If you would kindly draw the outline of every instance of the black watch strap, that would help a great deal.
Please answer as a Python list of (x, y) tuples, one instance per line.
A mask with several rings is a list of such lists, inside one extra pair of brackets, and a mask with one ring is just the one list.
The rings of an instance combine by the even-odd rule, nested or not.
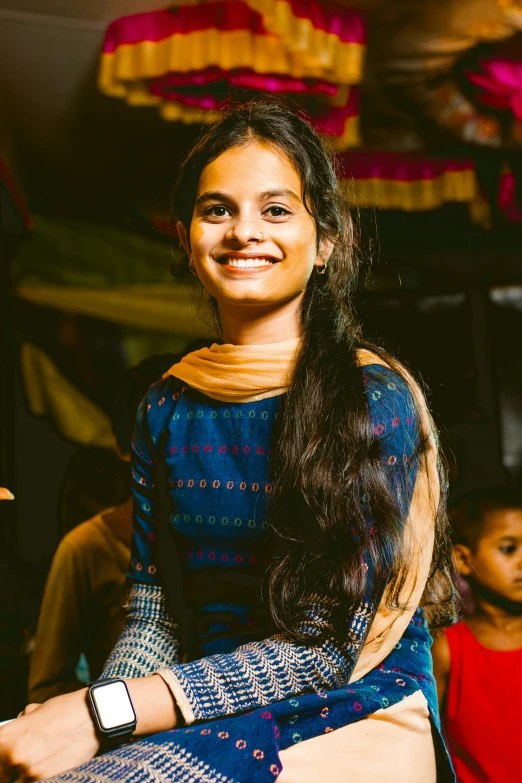
[(110, 736), (104, 735), (99, 735), (101, 742), (99, 753), (102, 754), (116, 749), (123, 746), (131, 744), (132, 740), (132, 732), (127, 731), (121, 734), (115, 734)]

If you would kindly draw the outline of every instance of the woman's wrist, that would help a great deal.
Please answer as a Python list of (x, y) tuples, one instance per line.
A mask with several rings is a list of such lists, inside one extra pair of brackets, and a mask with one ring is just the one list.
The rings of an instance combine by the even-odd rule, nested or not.
[(178, 723), (175, 700), (170, 690), (160, 675), (152, 675), (141, 678), (127, 679), (126, 682), (133, 704), (137, 719), (135, 735), (139, 736), (148, 735), (175, 728)]

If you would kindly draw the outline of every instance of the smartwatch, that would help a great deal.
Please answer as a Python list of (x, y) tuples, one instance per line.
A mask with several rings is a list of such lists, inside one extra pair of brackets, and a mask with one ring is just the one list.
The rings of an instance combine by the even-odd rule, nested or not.
[(137, 719), (127, 686), (124, 680), (120, 678), (113, 678), (100, 680), (89, 685), (87, 699), (88, 704), (98, 735), (101, 740), (101, 751), (111, 750), (123, 744), (130, 742), (137, 723)]

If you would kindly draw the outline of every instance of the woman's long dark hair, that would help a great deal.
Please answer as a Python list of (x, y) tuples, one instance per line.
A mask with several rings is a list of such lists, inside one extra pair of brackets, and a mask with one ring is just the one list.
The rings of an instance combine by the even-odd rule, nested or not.
[[(408, 570), (403, 551), (404, 520), (396, 497), (390, 492), (372, 429), (368, 404), (356, 355), (357, 349), (368, 348), (404, 377), (402, 366), (384, 351), (364, 339), (352, 303), (359, 276), (360, 256), (355, 251), (354, 226), (346, 203), (339, 191), (333, 160), (310, 125), (279, 102), (254, 101), (227, 114), (201, 137), (183, 164), (173, 192), (174, 215), (189, 229), (200, 175), (207, 164), (232, 147), (255, 141), (274, 146), (288, 158), (301, 177), (304, 204), (315, 222), (318, 242), (325, 237), (335, 244), (325, 275), (311, 274), (301, 309), (302, 341), (291, 385), (282, 405), (271, 468), (276, 488), (269, 507), (272, 535), (270, 564), (267, 574), (269, 606), (274, 625), (297, 641), (304, 638), (300, 627), (307, 600), (313, 593), (328, 593), (344, 610), (358, 607), (366, 594), (367, 569), (363, 556), (374, 575), (373, 599), (378, 603), (385, 589), (389, 604), (396, 605)], [(423, 603), (431, 606), (430, 617), (433, 626), (443, 624), (453, 615), (453, 599), (445, 501), (446, 479), (439, 463), (440, 493), (436, 523), (434, 559)], [(338, 622), (334, 620), (335, 633), (347, 633), (340, 612)], [(427, 450), (428, 433), (424, 433), (419, 451)], [(369, 514), (373, 523), (373, 535), (368, 524)]]

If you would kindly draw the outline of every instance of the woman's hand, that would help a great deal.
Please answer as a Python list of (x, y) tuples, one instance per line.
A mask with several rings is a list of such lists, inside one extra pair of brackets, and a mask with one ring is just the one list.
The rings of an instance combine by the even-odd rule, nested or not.
[(14, 500), (14, 495), (6, 488), (0, 487), (0, 500)]
[[(0, 727), (0, 783), (10, 783), (14, 780), (21, 783), (47, 778), (90, 761), (96, 754), (100, 746), (86, 700), (87, 688), (53, 698), (41, 705), (30, 704), (16, 720)], [(176, 727), (177, 719), (174, 699), (162, 678), (156, 675), (126, 680), (137, 716), (136, 735), (141, 736), (155, 733)]]
[(16, 778), (17, 783), (45, 779), (87, 762), (95, 756), (100, 746), (86, 700), (86, 688), (82, 690), (53, 698), (41, 705), (28, 705), (22, 716), (0, 728), (0, 783), (9, 783)]

